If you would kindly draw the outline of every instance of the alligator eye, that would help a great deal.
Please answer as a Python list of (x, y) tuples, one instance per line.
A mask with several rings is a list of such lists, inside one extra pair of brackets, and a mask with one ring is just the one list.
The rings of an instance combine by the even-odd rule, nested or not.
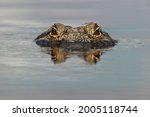
[(96, 29), (96, 30), (93, 35), (100, 36), (102, 35), (101, 31), (98, 29), (100, 28)]
[(100, 31), (99, 33), (99, 29), (97, 29), (94, 33), (94, 35), (99, 35)]
[(52, 35), (58, 35), (56, 29), (53, 27), (51, 31)]

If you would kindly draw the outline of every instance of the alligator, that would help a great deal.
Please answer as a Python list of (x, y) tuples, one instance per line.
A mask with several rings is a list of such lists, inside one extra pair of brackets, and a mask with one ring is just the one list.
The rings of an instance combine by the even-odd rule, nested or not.
[(88, 45), (90, 47), (102, 48), (111, 47), (115, 46), (117, 42), (117, 40), (112, 39), (108, 33), (102, 30), (102, 29), (98, 24), (93, 22), (89, 22), (82, 26), (76, 27), (74, 27), (66, 25), (60, 23), (56, 23), (52, 25), (49, 29), (38, 36), (37, 37), (34, 41), (35, 41), (37, 45), (42, 46), (49, 46), (47, 47), (55, 46), (66, 47), (71, 49), (72, 48), (83, 48), (84, 45)]
[(80, 58), (84, 59), (87, 63), (94, 64), (96, 64), (99, 60), (100, 62), (100, 57), (104, 52), (103, 53), (104, 48), (105, 50), (114, 46), (117, 44), (117, 40), (112, 39), (108, 33), (102, 30), (102, 29), (98, 24), (93, 22), (89, 22), (82, 26), (76, 27), (74, 27), (66, 25), (60, 23), (56, 23), (51, 26), (50, 27), (49, 29), (38, 36), (34, 40), (38, 46), (39, 45), (41, 47), (46, 47), (47, 49), (46, 53), (51, 55), (51, 58), (54, 63), (60, 63), (65, 62), (66, 59), (75, 54), (76, 55)]

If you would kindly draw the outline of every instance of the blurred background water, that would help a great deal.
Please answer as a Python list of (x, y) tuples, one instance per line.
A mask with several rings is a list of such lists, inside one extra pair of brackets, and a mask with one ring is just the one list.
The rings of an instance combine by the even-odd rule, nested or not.
[[(150, 4), (149, 0), (77, 0), (73, 1), (69, 0), (15, 0), (1, 0), (0, 3), (0, 74), (0, 99), (150, 99), (150, 53), (149, 55), (150, 45)], [(54, 23), (58, 22), (74, 26), (78, 26), (91, 21), (96, 22), (115, 39), (119, 40), (119, 44), (101, 56), (101, 61), (94, 65), (89, 65), (83, 60), (75, 56), (69, 59), (65, 62), (61, 64), (54, 64), (51, 60), (50, 55), (43, 53), (40, 47), (37, 46), (32, 40), (42, 32), (48, 29), (48, 27)]]

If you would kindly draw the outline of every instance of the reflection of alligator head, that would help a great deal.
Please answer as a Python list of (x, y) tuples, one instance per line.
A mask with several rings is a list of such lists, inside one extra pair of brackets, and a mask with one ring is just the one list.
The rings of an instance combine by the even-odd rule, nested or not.
[(60, 23), (56, 23), (49, 28), (48, 30), (44, 32), (35, 39), (36, 44), (42, 47), (47, 47), (51, 48), (51, 52), (50, 53), (55, 64), (56, 63), (60, 63), (65, 61), (68, 57), (68, 55), (72, 54), (73, 51), (78, 51), (78, 55), (80, 51), (81, 52), (79, 56), (89, 63), (96, 63), (99, 61), (100, 61), (101, 50), (99, 49), (104, 49), (112, 47), (116, 45), (117, 41), (111, 38), (108, 33), (103, 31), (100, 26), (99, 27), (96, 23), (90, 22), (83, 26), (75, 27), (68, 26)]
[(77, 52), (68, 51), (62, 48), (57, 48), (57, 47), (55, 48), (47, 48), (46, 53), (51, 55), (51, 60), (56, 64), (62, 63), (66, 61), (67, 59), (71, 57), (71, 55), (76, 55), (80, 58), (85, 60), (87, 63), (91, 64), (95, 64), (100, 61), (100, 56), (102, 55), (102, 51), (95, 49), (88, 51), (81, 52), (81, 51), (79, 52), (75, 51)]

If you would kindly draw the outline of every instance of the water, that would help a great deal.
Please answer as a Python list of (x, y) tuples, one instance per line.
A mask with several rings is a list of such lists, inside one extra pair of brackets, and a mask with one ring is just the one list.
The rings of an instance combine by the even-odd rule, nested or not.
[[(48, 0), (15, 0), (12, 2), (8, 0), (1, 0), (0, 3), (0, 77), (0, 99), (150, 99), (150, 56), (149, 52), (150, 48), (150, 22), (150, 16), (149, 12), (150, 8), (150, 2), (147, 0), (114, 0), (112, 3), (112, 0), (78, 0), (74, 1), (64, 0), (54, 0), (56, 1)], [(89, 64), (77, 56), (72, 56), (64, 62), (60, 64), (54, 64), (50, 55), (44, 53), (42, 49), (33, 42), (32, 40), (43, 31), (47, 30), (49, 26), (56, 22), (77, 26), (78, 26), (90, 21), (96, 22), (102, 26), (103, 30), (107, 31), (111, 36), (119, 41), (118, 45), (105, 52), (101, 57), (101, 60), (96, 64)]]

